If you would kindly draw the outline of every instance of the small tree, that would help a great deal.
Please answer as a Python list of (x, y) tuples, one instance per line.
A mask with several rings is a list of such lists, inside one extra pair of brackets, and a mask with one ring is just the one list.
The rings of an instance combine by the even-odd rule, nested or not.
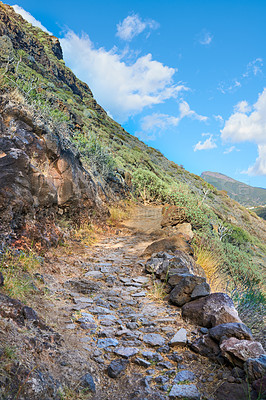
[(133, 184), (135, 189), (137, 193), (142, 199), (145, 205), (146, 205), (148, 201), (152, 201), (161, 200), (165, 197), (166, 191), (166, 185), (156, 174), (151, 171), (139, 168), (133, 174)]

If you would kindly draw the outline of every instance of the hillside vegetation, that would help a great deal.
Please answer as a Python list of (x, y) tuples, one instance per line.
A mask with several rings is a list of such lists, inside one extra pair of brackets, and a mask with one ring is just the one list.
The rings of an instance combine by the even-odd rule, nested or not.
[[(234, 200), (230, 199), (224, 191), (220, 191), (200, 177), (190, 173), (181, 166), (169, 160), (158, 150), (148, 146), (126, 131), (108, 115), (96, 102), (88, 86), (77, 79), (64, 63), (60, 45), (57, 39), (26, 22), (9, 7), (0, 2), (0, 93), (3, 106), (17, 105), (17, 112), (24, 116), (24, 120), (33, 120), (36, 131), (38, 127), (45, 131), (57, 132), (58, 137), (64, 145), (64, 151), (71, 151), (84, 169), (96, 179), (99, 196), (106, 202), (114, 198), (106, 190), (111, 187), (117, 198), (129, 197), (146, 203), (175, 204), (182, 208), (195, 233), (193, 246), (198, 257), (206, 258), (206, 270), (211, 262), (210, 254), (215, 260), (212, 275), (219, 273), (223, 282), (223, 288), (229, 292), (237, 302), (240, 313), (254, 329), (260, 329), (265, 299), (263, 286), (266, 257), (266, 223), (254, 213), (250, 212)], [(56, 218), (62, 219), (60, 209)], [(32, 154), (32, 164), (36, 156)], [(254, 319), (254, 309), (258, 311)]]

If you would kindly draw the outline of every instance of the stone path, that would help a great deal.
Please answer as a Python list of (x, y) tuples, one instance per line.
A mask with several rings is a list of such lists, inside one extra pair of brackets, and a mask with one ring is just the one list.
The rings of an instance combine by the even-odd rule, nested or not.
[[(132, 224), (131, 228), (137, 228), (134, 233), (124, 229), (116, 236), (104, 238), (95, 245), (87, 248), (84, 258), (77, 261), (77, 276), (73, 276), (63, 282), (61, 291), (67, 300), (64, 308), (65, 316), (69, 316), (62, 327), (62, 332), (69, 332), (73, 339), (83, 350), (83, 356), (91, 366), (92, 376), (96, 385), (96, 395), (92, 389), (91, 398), (96, 400), (159, 399), (214, 399), (213, 392), (224, 382), (236, 382), (229, 369), (192, 352), (187, 345), (192, 340), (204, 335), (204, 331), (182, 320), (179, 308), (169, 304), (158, 297), (158, 291), (151, 278), (144, 273), (144, 260), (140, 259), (142, 252), (154, 239), (161, 209), (146, 210), (135, 215), (136, 225)], [(73, 255), (68, 259), (73, 261)]]

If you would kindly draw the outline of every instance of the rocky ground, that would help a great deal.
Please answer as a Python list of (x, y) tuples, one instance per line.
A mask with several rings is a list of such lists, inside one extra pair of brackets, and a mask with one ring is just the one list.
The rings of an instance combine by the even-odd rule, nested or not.
[[(136, 209), (132, 220), (114, 232), (100, 235), (94, 245), (88, 246), (81, 242), (71, 241), (68, 246), (55, 249), (46, 254), (44, 265), (39, 277), (46, 287), (47, 295), (33, 307), (44, 319), (45, 325), (30, 310), (23, 311), (24, 324), (19, 325), (14, 318), (4, 319), (1, 323), (1, 335), (3, 339), (7, 329), (13, 331), (9, 344), (20, 343), (18, 360), (9, 363), (14, 376), (7, 386), (8, 378), (2, 378), (1, 386), (7, 390), (2, 399), (70, 399), (121, 400), (192, 399), (241, 400), (258, 398), (251, 386), (246, 384), (244, 370), (227, 365), (225, 360), (215, 357), (207, 358), (192, 350), (191, 345), (196, 339), (205, 338), (208, 333), (207, 328), (197, 326), (183, 320), (180, 308), (163, 299), (160, 283), (145, 273), (145, 260), (142, 255), (147, 246), (160, 236), (161, 209), (145, 207)], [(212, 349), (213, 355), (217, 349)]]

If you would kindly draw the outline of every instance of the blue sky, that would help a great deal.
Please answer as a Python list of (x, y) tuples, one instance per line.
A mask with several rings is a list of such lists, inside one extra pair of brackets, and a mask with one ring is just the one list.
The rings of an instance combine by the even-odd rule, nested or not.
[[(266, 1), (233, 1), (163, 0), (101, 1), (47, 1), (17, 0), (16, 4), (28, 12), (56, 36), (60, 38), (66, 63), (80, 78), (88, 83), (97, 101), (129, 132), (137, 136), (146, 143), (161, 150), (165, 156), (197, 175), (206, 170), (221, 172), (253, 186), (266, 187), (266, 69), (264, 65), (266, 61), (265, 39), (266, 35)], [(28, 19), (33, 18), (19, 10)]]

